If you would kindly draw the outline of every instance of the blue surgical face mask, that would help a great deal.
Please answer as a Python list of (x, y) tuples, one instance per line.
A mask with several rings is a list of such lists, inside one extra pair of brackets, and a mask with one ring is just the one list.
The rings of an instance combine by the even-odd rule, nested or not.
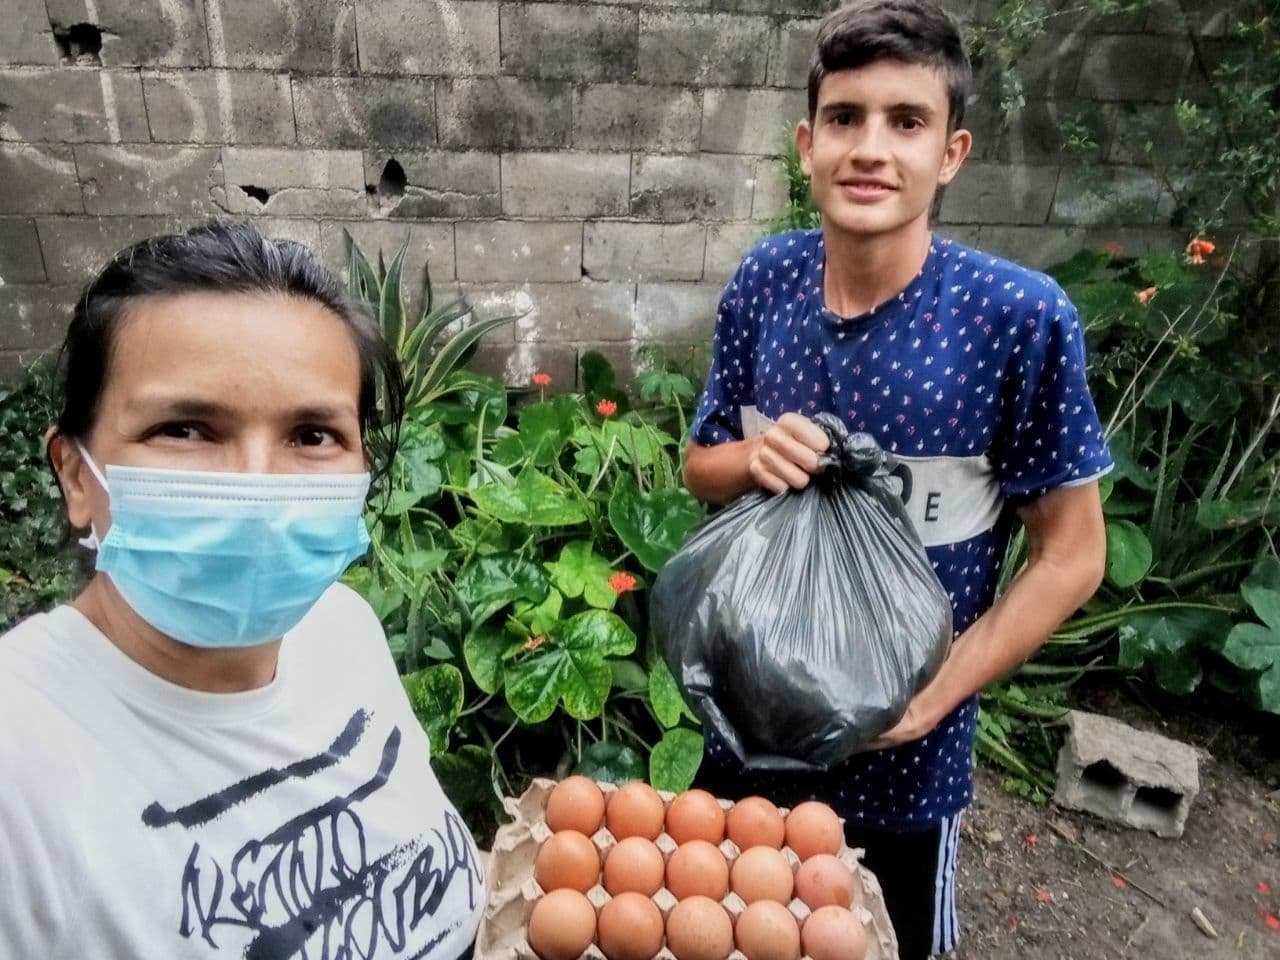
[(189, 645), (208, 648), (244, 647), (275, 640), (294, 627), (350, 564), (364, 553), (370, 540), (361, 515), (370, 480), (369, 474), (245, 474), (108, 466), (105, 475), (81, 447), (85, 461), (110, 498), (111, 527), (100, 542), (95, 532), (80, 542), (97, 552), (96, 569), (107, 575), (130, 607), (156, 630)]

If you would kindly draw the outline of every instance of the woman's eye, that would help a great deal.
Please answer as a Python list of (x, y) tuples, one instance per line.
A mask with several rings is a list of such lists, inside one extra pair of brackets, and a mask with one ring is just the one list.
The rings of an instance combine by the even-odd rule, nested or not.
[(296, 442), (298, 446), (315, 447), (333, 444), (337, 441), (334, 435), (329, 429), (317, 427), (309, 427), (299, 430), (296, 436)]
[(200, 440), (203, 435), (199, 428), (194, 424), (182, 422), (172, 422), (163, 424), (154, 429), (153, 436), (176, 440)]

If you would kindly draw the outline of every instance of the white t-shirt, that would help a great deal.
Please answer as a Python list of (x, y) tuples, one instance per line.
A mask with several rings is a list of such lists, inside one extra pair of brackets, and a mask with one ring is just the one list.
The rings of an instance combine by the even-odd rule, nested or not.
[(457, 958), (475, 937), (483, 905), (483, 872), (473, 840), (430, 769), (428, 740), (409, 707), (375, 614), (355, 593), (340, 584), (330, 589), (281, 645), (277, 676), (267, 687), (242, 693), (212, 694), (176, 687), (134, 663), (71, 606), (33, 617), (0, 638), (0, 958), (7, 960), (137, 960), (143, 958), (218, 960)]

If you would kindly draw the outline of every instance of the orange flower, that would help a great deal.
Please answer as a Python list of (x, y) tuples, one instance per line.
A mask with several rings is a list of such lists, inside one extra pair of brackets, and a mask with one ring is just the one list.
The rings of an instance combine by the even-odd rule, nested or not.
[(635, 588), (637, 582), (635, 577), (628, 573), (624, 572), (616, 572), (609, 577), (608, 583), (611, 589), (620, 594), (631, 591)]
[(1188, 244), (1186, 251), (1188, 262), (1196, 265), (1203, 264), (1206, 257), (1214, 253), (1217, 248), (1213, 242), (1195, 236)]
[(618, 408), (616, 402), (608, 399), (601, 399), (596, 407), (597, 412), (603, 416), (610, 416), (616, 413)]
[(1053, 901), (1053, 894), (1047, 890), (1042, 889), (1037, 891), (1037, 898), (1042, 903), (1048, 903)]
[(1036, 846), (1038, 839), (1037, 835), (1033, 834), (1029, 834), (1025, 836), (1025, 841), (1026, 845), (1031, 846)]
[(1123, 254), (1124, 250), (1123, 245), (1116, 241), (1109, 241), (1103, 245), (1103, 250), (1113, 256), (1119, 256)]
[(1158, 289), (1154, 286), (1138, 291), (1135, 295), (1135, 299), (1142, 305), (1146, 305), (1158, 294)]
[(1116, 889), (1124, 889), (1127, 885), (1125, 880), (1122, 877), (1118, 876), (1113, 876), (1113, 884)]
[(1265, 881), (1259, 881), (1257, 885), (1259, 892), (1270, 895), (1271, 891), (1271, 886)]
[(533, 375), (532, 380), (535, 385), (540, 386), (549, 386), (552, 382), (552, 378), (549, 374), (542, 372), (538, 372)]
[(1280, 930), (1280, 917), (1264, 912), (1264, 921), (1268, 927), (1274, 930)]
[(545, 636), (533, 636), (524, 644), (522, 649), (526, 651), (534, 651), (541, 647), (545, 642)]

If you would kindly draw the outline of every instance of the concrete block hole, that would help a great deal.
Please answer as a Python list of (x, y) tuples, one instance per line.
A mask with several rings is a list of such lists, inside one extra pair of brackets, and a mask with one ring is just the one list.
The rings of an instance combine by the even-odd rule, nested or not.
[(103, 31), (96, 25), (88, 23), (80, 23), (64, 26), (51, 22), (52, 34), (61, 54), (63, 65), (92, 66), (101, 66), (101, 52), (103, 44)]
[(371, 188), (368, 192), (375, 192), (379, 199), (386, 201), (399, 199), (405, 195), (408, 183), (406, 174), (401, 164), (394, 158), (389, 158), (384, 165), (376, 187)]
[(240, 184), (239, 189), (262, 205), (266, 205), (271, 195), (271, 191), (265, 188), (249, 184)]
[(1111, 763), (1105, 760), (1099, 760), (1087, 766), (1081, 774), (1081, 784), (1099, 793), (1119, 795), (1129, 782), (1127, 777), (1116, 767)]

